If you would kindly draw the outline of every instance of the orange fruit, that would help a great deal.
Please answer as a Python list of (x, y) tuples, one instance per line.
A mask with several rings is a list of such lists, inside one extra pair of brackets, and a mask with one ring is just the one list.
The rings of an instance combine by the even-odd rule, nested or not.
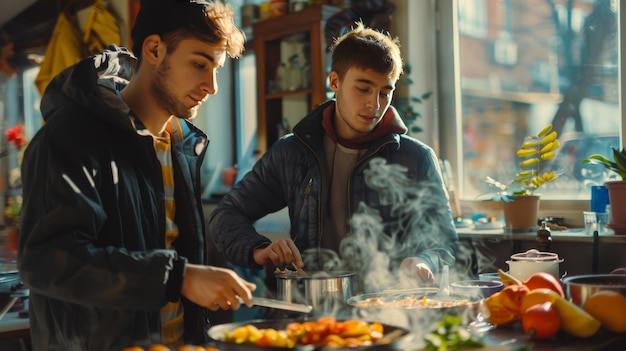
[(522, 283), (528, 287), (531, 291), (538, 288), (547, 288), (552, 290), (558, 293), (561, 297), (565, 297), (564, 291), (562, 286), (559, 280), (551, 274), (544, 272), (538, 272), (533, 274)]
[(501, 296), (500, 301), (503, 307), (518, 314), (520, 313), (520, 309), (523, 300), (525, 296), (529, 291), (528, 287), (524, 285), (510, 285), (505, 287), (499, 292)]
[(165, 345), (161, 344), (154, 344), (150, 346), (147, 351), (171, 351), (171, 349)]
[(520, 313), (524, 313), (528, 308), (538, 304), (549, 302), (553, 303), (559, 296), (556, 292), (550, 289), (546, 288), (536, 288), (538, 289), (531, 290), (525, 295), (522, 301), (520, 308)]
[(123, 351), (145, 351), (142, 347), (136, 346), (131, 346), (133, 347), (124, 348)]
[(178, 351), (206, 351), (206, 349), (204, 347), (192, 345), (184, 345), (180, 347)]
[(612, 332), (619, 333), (626, 332), (626, 296), (625, 296), (618, 292), (610, 290), (600, 290), (587, 298), (582, 307), (588, 313), (600, 322), (604, 328)]
[(492, 324), (497, 325), (506, 325), (511, 324), (519, 320), (520, 315), (514, 310), (513, 311), (506, 308), (502, 305), (503, 296), (501, 291), (490, 296), (484, 300), (482, 307), (483, 313), (487, 321)]
[(551, 302), (545, 302), (543, 303), (537, 304), (530, 307), (522, 314), (522, 326), (526, 334), (536, 339), (543, 339), (550, 338), (556, 335), (560, 328), (560, 323), (561, 323), (559, 315)]

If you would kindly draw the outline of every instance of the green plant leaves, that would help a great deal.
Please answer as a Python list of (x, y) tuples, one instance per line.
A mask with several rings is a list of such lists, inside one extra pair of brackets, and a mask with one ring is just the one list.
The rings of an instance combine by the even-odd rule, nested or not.
[(624, 180), (626, 180), (626, 149), (622, 148), (621, 151), (612, 147), (611, 146), (612, 151), (613, 161), (612, 161), (603, 155), (597, 154), (593, 154), (589, 156), (581, 161), (582, 164), (599, 164), (604, 166), (608, 170), (612, 171), (616, 173)]
[(558, 179), (558, 174), (554, 171), (541, 173), (541, 167), (544, 161), (548, 161), (555, 156), (555, 151), (560, 145), (557, 132), (552, 130), (552, 124), (548, 124), (536, 135), (527, 136), (521, 146), (516, 152), (516, 156), (520, 159), (519, 166), (522, 170), (517, 173), (510, 186), (505, 186), (489, 177), (487, 177), (487, 183), (491, 186), (501, 189), (505, 193), (509, 193), (518, 196), (527, 196), (532, 195), (534, 191), (545, 183), (552, 182)]

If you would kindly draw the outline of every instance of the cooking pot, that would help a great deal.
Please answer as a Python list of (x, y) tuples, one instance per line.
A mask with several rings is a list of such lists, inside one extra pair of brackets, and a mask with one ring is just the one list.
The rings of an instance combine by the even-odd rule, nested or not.
[(509, 273), (523, 282), (533, 274), (539, 272), (546, 272), (559, 279), (559, 264), (564, 260), (559, 258), (557, 253), (541, 252), (535, 249), (531, 249), (525, 252), (512, 255), (511, 260), (506, 262), (509, 266)]
[(307, 304), (313, 306), (313, 313), (318, 315), (327, 313), (331, 313), (346, 306), (346, 300), (357, 293), (357, 277), (355, 273), (343, 271), (335, 271), (325, 272), (307, 272), (310, 276), (304, 277), (296, 272), (276, 273), (277, 283), (277, 297), (282, 300), (295, 303)]
[[(303, 322), (303, 320), (289, 319), (281, 319), (279, 320), (257, 320), (220, 324), (212, 326), (208, 331), (208, 335), (212, 340), (211, 344), (216, 347), (221, 351), (255, 351), (278, 350), (285, 350), (285, 348), (269, 347), (264, 347), (248, 344), (241, 344), (225, 341), (225, 335), (239, 327), (248, 325), (252, 325), (259, 329), (264, 329), (271, 328), (277, 330), (285, 330), (288, 324), (294, 322)], [(394, 334), (393, 340), (389, 340), (390, 343), (357, 348), (336, 348), (316, 347), (312, 345), (297, 345), (291, 350), (300, 351), (352, 350), (405, 350), (408, 348), (404, 344), (407, 338), (409, 331), (403, 328), (389, 324), (381, 323), (383, 326), (383, 332), (385, 336)]]
[(568, 299), (578, 306), (582, 306), (588, 297), (601, 290), (610, 290), (618, 292), (626, 296), (626, 274), (594, 274), (590, 275), (586, 275), (570, 276), (563, 278), (563, 283), (565, 287), (565, 292)]

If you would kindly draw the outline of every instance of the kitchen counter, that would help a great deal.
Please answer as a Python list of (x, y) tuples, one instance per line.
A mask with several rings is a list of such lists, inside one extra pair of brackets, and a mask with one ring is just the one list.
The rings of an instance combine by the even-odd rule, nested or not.
[(20, 317), (18, 311), (14, 312), (8, 312), (0, 321), (0, 340), (7, 340), (28, 338), (30, 334), (29, 327), (29, 319)]
[[(626, 350), (626, 333), (620, 334), (611, 334), (607, 333), (602, 330), (596, 335), (590, 338), (580, 339), (561, 334), (552, 339), (544, 340), (534, 340), (525, 335), (520, 325), (519, 324), (509, 327), (499, 327), (491, 330), (485, 333), (483, 339), (485, 343), (482, 348), (472, 348), (467, 350), (483, 351), (513, 351), (525, 349), (535, 351), (622, 351)], [(373, 349), (377, 350), (400, 351), (424, 351), (422, 340), (417, 340), (416, 334), (408, 334), (391, 345), (383, 346), (379, 346)], [(211, 343), (206, 346), (212, 346), (217, 348), (225, 346), (223, 343)], [(229, 344), (229, 347), (223, 347), (228, 350), (235, 350)], [(240, 347), (239, 350), (246, 350), (246, 347)], [(251, 347), (250, 349), (258, 350), (258, 348)]]
[(487, 345), (493, 345), (508, 346), (508, 349), (513, 350), (523, 346), (533, 345), (532, 351), (592, 351), (599, 350), (622, 351), (626, 350), (626, 333), (618, 334), (611, 334), (601, 329), (597, 334), (590, 338), (577, 338), (563, 334), (557, 335), (554, 339), (542, 340), (534, 340), (524, 334), (523, 329), (519, 323), (512, 326), (506, 327), (498, 327), (487, 332), (485, 336), (485, 341)]

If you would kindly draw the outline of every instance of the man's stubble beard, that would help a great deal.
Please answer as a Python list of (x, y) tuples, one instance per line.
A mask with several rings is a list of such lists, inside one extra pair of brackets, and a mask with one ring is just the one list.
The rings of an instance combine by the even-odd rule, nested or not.
[(152, 80), (151, 89), (157, 103), (169, 113), (177, 117), (187, 119), (193, 119), (197, 114), (197, 108), (189, 108), (178, 101), (173, 92), (173, 90), (169, 84), (171, 70), (171, 66), (168, 59), (166, 58), (162, 65), (157, 68), (156, 74)]

